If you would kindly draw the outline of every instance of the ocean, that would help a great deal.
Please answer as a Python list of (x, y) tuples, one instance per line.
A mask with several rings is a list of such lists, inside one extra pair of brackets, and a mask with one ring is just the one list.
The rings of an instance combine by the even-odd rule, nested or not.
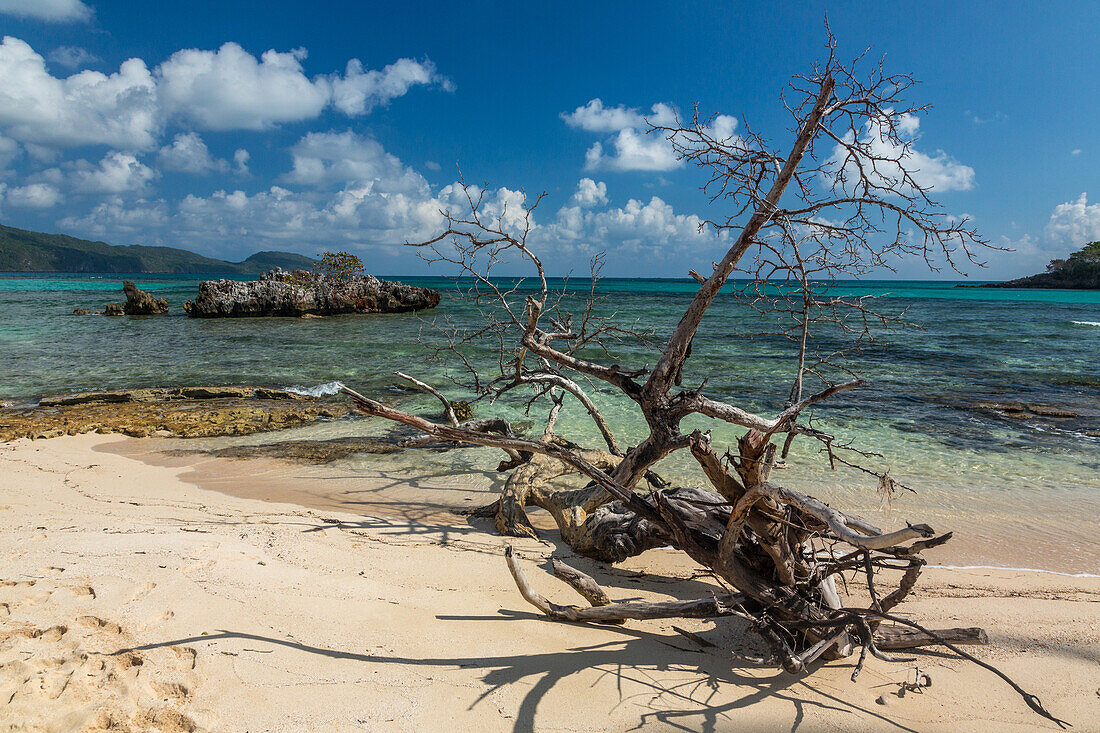
[[(858, 472), (831, 469), (813, 441), (796, 441), (788, 467), (772, 478), (890, 524), (925, 521), (939, 529), (955, 529), (958, 550), (937, 556), (939, 562), (1040, 568), (1070, 573), (1100, 573), (1100, 545), (1094, 536), (1100, 509), (1100, 292), (961, 288), (943, 281), (855, 281), (836, 284), (834, 295), (879, 296), (878, 308), (901, 313), (915, 326), (881, 334), (879, 343), (852, 357), (849, 364), (869, 385), (837, 396), (814, 411), (814, 424), (882, 457), (869, 460), (915, 490), (884, 499), (875, 490), (876, 481)], [(393, 371), (402, 370), (446, 389), (455, 400), (469, 397), (447, 383), (449, 365), (429, 362), (418, 336), (430, 337), (432, 320), (447, 319), (459, 327), (475, 328), (484, 321), (478, 310), (459, 298), (453, 279), (420, 277), (390, 278), (443, 291), (443, 303), (432, 312), (309, 319), (190, 319), (183, 315), (182, 302), (196, 293), (199, 276), (0, 275), (0, 401), (29, 404), (45, 394), (130, 387), (206, 384), (262, 384), (322, 394), (342, 382), (365, 394), (386, 395), (406, 408), (429, 416), (439, 409), (433, 398), (399, 389)], [(772, 337), (748, 339), (741, 334), (759, 329), (759, 317), (731, 290), (721, 295), (706, 318), (684, 374), (684, 385), (694, 386), (707, 377), (706, 393), (768, 415), (783, 409), (794, 367), (791, 343)], [(659, 341), (674, 325), (697, 287), (691, 280), (601, 279), (602, 309), (652, 327)], [(313, 478), (369, 472), (389, 460), (406, 472), (479, 472), (481, 482), (501, 479), (483, 475), (497, 460), (484, 450), (426, 454), (422, 460), (366, 454), (310, 471)], [(114, 318), (70, 315), (74, 309), (122, 301), (121, 282), (125, 278), (171, 303), (170, 316)], [(641, 419), (612, 394), (596, 388), (594, 397), (626, 445), (645, 434)], [(346, 420), (294, 432), (312, 438), (370, 434), (387, 428), (372, 420)], [(599, 440), (582, 410), (571, 404), (559, 425), (565, 436), (595, 446)], [(475, 405), (478, 416), (502, 415), (522, 424), (541, 421), (517, 400)], [(1014, 402), (1071, 412), (1077, 417), (1015, 416), (988, 405)], [(675, 482), (700, 481), (689, 456), (676, 455), (659, 471)], [(718, 446), (735, 441), (740, 430), (691, 418), (683, 428), (712, 427)], [(652, 363), (652, 354), (626, 345), (615, 356), (626, 368)], [(473, 353), (474, 362), (488, 363), (493, 354), (487, 349)], [(569, 288), (584, 292), (590, 283), (575, 279)]]

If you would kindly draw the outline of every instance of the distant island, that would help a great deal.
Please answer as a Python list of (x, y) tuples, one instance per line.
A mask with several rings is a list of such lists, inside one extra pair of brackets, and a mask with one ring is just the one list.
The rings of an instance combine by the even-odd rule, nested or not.
[(182, 249), (164, 246), (112, 245), (99, 241), (89, 241), (63, 235), (41, 233), (0, 225), (0, 271), (10, 272), (211, 274), (240, 275), (258, 275), (275, 267), (287, 270), (310, 269), (317, 263), (312, 259), (298, 254), (273, 251), (257, 252), (241, 262), (233, 262), (207, 257)]
[(1085, 245), (1065, 259), (1054, 259), (1048, 264), (1046, 272), (1005, 282), (984, 284), (979, 287), (992, 288), (1043, 288), (1066, 289), (1100, 289), (1100, 241), (1095, 241)]

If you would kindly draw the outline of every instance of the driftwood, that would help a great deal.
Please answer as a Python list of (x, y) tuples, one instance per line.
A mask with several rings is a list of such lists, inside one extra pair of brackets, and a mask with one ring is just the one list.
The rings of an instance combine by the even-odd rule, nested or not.
[[(534, 591), (519, 565), (512, 547), (508, 546), (505, 550), (507, 565), (523, 598), (552, 619), (575, 622), (597, 621), (604, 622), (634, 619), (681, 618), (714, 618), (726, 616), (738, 616), (751, 622), (757, 619), (740, 609), (747, 599), (741, 595), (724, 595), (689, 601), (612, 603), (606, 592), (591, 577), (575, 569), (556, 558), (552, 559), (554, 575), (573, 588), (594, 607), (585, 609), (574, 606), (563, 606), (553, 603)], [(988, 637), (984, 630), (977, 628), (957, 628), (923, 631), (906, 627), (889, 626), (879, 628), (873, 635), (875, 646), (882, 650), (914, 648), (948, 643), (958, 645), (989, 645)], [(809, 659), (803, 658), (805, 664)]]
[[(433, 321), (438, 340), (425, 342), (432, 357), (460, 367), (473, 400), (489, 403), (523, 392), (528, 410), (540, 403), (551, 404), (545, 430), (537, 441), (458, 422), (443, 392), (407, 375), (399, 375), (443, 402), (446, 424), (433, 422), (344, 388), (361, 412), (412, 426), (430, 439), (501, 448), (509, 457), (500, 467), (510, 471), (498, 500), (478, 513), (492, 516), (502, 535), (535, 535), (525, 509), (539, 506), (551, 514), (565, 543), (579, 554), (613, 563), (662, 545), (683, 551), (722, 583), (712, 597), (660, 603), (614, 603), (590, 577), (556, 564), (555, 573), (595, 606), (556, 605), (533, 590), (509, 549), (507, 563), (522, 597), (552, 620), (578, 622), (685, 617), (741, 616), (766, 643), (779, 667), (799, 673), (814, 661), (858, 655), (852, 677), (858, 676), (868, 655), (887, 661), (903, 661), (887, 651), (939, 644), (997, 673), (1017, 690), (1036, 713), (1063, 724), (1003, 674), (957, 647), (987, 641), (982, 629), (929, 630), (891, 613), (913, 591), (925, 562), (920, 553), (951, 538), (920, 522), (886, 530), (777, 482), (771, 475), (796, 439), (817, 442), (835, 470), (856, 470), (876, 478), (884, 493), (905, 487), (886, 472), (864, 464), (878, 455), (838, 441), (807, 417), (817, 405), (864, 385), (851, 375), (848, 357), (901, 317), (879, 313), (868, 299), (831, 297), (818, 283), (880, 266), (890, 257), (912, 255), (949, 265), (986, 244), (965, 221), (948, 215), (933, 201), (912, 165), (903, 119), (924, 110), (901, 99), (914, 81), (873, 67), (865, 76), (836, 60), (831, 35), (827, 60), (791, 83), (794, 138), (785, 152), (774, 152), (766, 140), (750, 131), (719, 139), (709, 119), (698, 116), (650, 131), (665, 138), (682, 159), (710, 172), (704, 190), (731, 212), (723, 219), (705, 221), (730, 245), (708, 274), (690, 271), (699, 288), (663, 344), (639, 326), (601, 314), (596, 283), (601, 260), (593, 261), (593, 287), (577, 310), (569, 293), (553, 291), (529, 238), (540, 197), (516, 212), (488, 206), (484, 187), (464, 187), (469, 214), (443, 213), (447, 230), (422, 245), (430, 260), (456, 267), (474, 284), (468, 295), (485, 322), (471, 332)], [(761, 334), (785, 339), (791, 344), (792, 380), (779, 399), (785, 406), (771, 415), (754, 412), (706, 393), (711, 374), (694, 387), (683, 387), (697, 332), (714, 300), (738, 268), (754, 278), (741, 295), (761, 313)], [(582, 404), (606, 447), (586, 449), (558, 435), (554, 425), (566, 397)], [(649, 429), (637, 445), (621, 447), (593, 395), (626, 402)], [(709, 487), (670, 487), (653, 472), (660, 460), (688, 449)], [(745, 429), (735, 445), (716, 451), (709, 432), (681, 432), (682, 420), (699, 416)], [(525, 261), (536, 274), (526, 291), (490, 278), (489, 267), (505, 259)], [(625, 366), (612, 355), (624, 339), (653, 350), (653, 365)], [(868, 603), (842, 597), (836, 580), (857, 576), (866, 584)], [(489, 342), (498, 349), (494, 365), (479, 364), (466, 350)], [(590, 482), (580, 489), (555, 486), (556, 478), (578, 473)], [(814, 334), (824, 328), (834, 338), (820, 346)], [(835, 347), (836, 336), (850, 336), (851, 350)], [(807, 380), (820, 381), (819, 391), (807, 390)]]

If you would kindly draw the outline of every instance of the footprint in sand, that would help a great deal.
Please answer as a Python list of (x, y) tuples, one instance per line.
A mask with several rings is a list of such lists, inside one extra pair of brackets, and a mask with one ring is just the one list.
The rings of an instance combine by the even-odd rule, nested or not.
[[(18, 592), (18, 602), (9, 595), (0, 627), (0, 720), (17, 720), (29, 730), (105, 730), (160, 731), (164, 733), (192, 733), (198, 726), (184, 713), (197, 680), (194, 670), (197, 655), (195, 649), (168, 647), (134, 651), (141, 642), (112, 620), (73, 612), (84, 603), (82, 596), (95, 598), (91, 586), (68, 586), (43, 578), (33, 592)], [(7, 581), (5, 588), (32, 586), (32, 581)], [(138, 589), (140, 596), (155, 587), (150, 583)], [(41, 602), (31, 603), (30, 595), (41, 596)]]
[(36, 628), (31, 624), (22, 624), (19, 626), (7, 631), (0, 632), (0, 645), (6, 644), (9, 640), (26, 639), (35, 639), (42, 634), (40, 630)]
[(126, 730), (159, 731), (163, 733), (192, 733), (197, 729), (195, 724), (186, 716), (174, 710), (166, 708), (162, 709), (147, 709), (134, 714), (127, 715), (119, 711), (107, 710), (101, 710), (97, 715), (90, 729), (96, 731)]
[(85, 627), (93, 629), (102, 629), (112, 634), (121, 634), (122, 630), (120, 626), (91, 615), (77, 617), (76, 622)]
[(145, 624), (145, 628), (150, 628), (159, 626), (175, 617), (175, 612), (169, 609), (150, 618)]
[(152, 688), (162, 697), (167, 700), (179, 702), (185, 700), (190, 696), (190, 692), (186, 686), (181, 683), (172, 681), (153, 682)]
[(187, 669), (194, 670), (197, 660), (197, 654), (196, 650), (190, 647), (169, 647), (175, 655), (180, 663)]
[(61, 670), (49, 672), (44, 674), (40, 677), (39, 690), (44, 698), (48, 700), (56, 700), (62, 695), (68, 686), (73, 676), (73, 670)]
[(25, 580), (21, 581), (9, 580), (0, 581), (0, 588), (8, 588), (13, 587), (20, 588), (31, 587), (35, 585), (37, 581), (33, 580)]
[(152, 590), (156, 588), (156, 583), (151, 581), (138, 586), (134, 591), (129, 599), (131, 602), (139, 600), (149, 594)]
[(144, 663), (144, 659), (139, 653), (128, 651), (114, 656), (113, 658), (117, 666), (121, 669), (125, 670), (135, 667), (141, 667)]
[(41, 641), (50, 643), (60, 641), (63, 636), (68, 632), (68, 627), (61, 625), (55, 625), (38, 633), (37, 636)]

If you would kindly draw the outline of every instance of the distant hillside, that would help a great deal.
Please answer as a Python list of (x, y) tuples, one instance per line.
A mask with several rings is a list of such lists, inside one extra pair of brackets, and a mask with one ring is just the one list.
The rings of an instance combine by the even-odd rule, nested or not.
[(186, 250), (163, 246), (115, 245), (78, 239), (70, 236), (45, 234), (0, 225), (0, 271), (17, 272), (74, 272), (256, 275), (279, 266), (284, 269), (311, 269), (315, 263), (312, 259), (297, 254), (271, 251), (255, 253), (243, 261), (236, 263), (202, 256)]
[(1087, 244), (1078, 251), (1073, 253), (1066, 259), (1055, 259), (1048, 264), (1046, 272), (1001, 283), (984, 284), (980, 287), (1019, 288), (1095, 289), (1100, 289), (1100, 240)]

